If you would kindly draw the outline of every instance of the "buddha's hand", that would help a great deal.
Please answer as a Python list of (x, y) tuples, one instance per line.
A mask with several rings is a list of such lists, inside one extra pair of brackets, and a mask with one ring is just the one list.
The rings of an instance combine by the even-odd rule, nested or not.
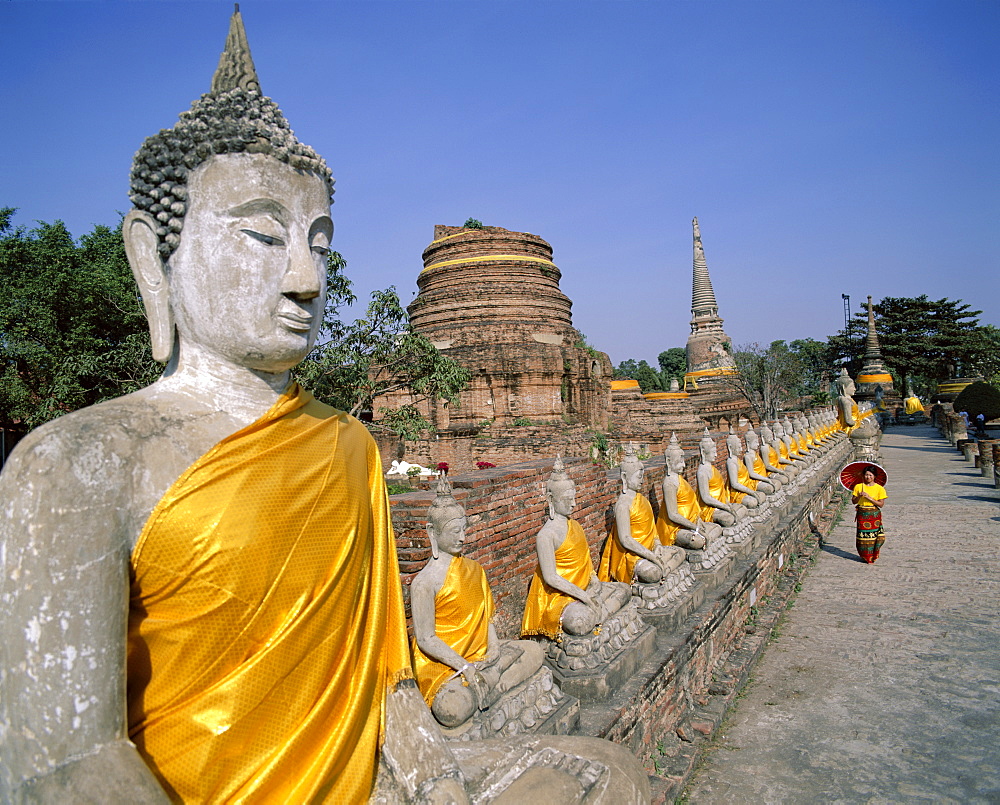
[(429, 782), (421, 787), (419, 802), (431, 805), (468, 805), (469, 799), (461, 782), (450, 777), (444, 777)]
[(489, 705), (489, 700), (490, 686), (483, 674), (477, 669), (473, 667), (465, 673), (465, 678), (468, 683), (476, 702), (476, 706), (478, 710), (485, 710)]

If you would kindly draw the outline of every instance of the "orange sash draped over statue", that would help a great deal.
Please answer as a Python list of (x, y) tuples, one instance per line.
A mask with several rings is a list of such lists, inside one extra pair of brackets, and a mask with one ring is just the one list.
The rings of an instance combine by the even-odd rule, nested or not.
[[(542, 577), (540, 568), (536, 567), (528, 592), (522, 621), (521, 636), (542, 635), (555, 639), (562, 633), (560, 618), (565, 607), (575, 599), (548, 586)], [(565, 538), (555, 551), (556, 574), (585, 591), (594, 575), (589, 545), (582, 528), (577, 521), (569, 519)]]
[[(640, 557), (623, 549), (618, 539), (617, 521), (615, 522), (603, 550), (597, 577), (602, 581), (616, 581), (632, 583), (635, 567)], [(650, 502), (640, 493), (636, 492), (629, 511), (631, 536), (644, 547), (653, 552), (657, 535), (655, 522)]]
[[(701, 516), (701, 507), (695, 490), (683, 476), (678, 475), (677, 508), (680, 515), (697, 526), (698, 521)], [(681, 527), (669, 519), (665, 503), (659, 511), (656, 523), (657, 532), (661, 544), (668, 546), (675, 544), (677, 534)]]
[[(494, 602), (485, 572), (479, 563), (463, 556), (454, 556), (449, 565), (447, 573), (440, 589), (435, 596), (435, 634), (470, 663), (484, 658), (488, 648), (489, 625), (494, 615)], [(413, 640), (412, 645), (415, 671), (419, 687), (427, 704), (431, 705), (441, 685), (456, 673), (454, 669), (425, 655)]]
[(384, 722), (384, 700), (389, 689), (412, 674), (407, 650), (404, 613), (388, 504), (377, 447), (364, 427), (352, 418), (315, 400), (295, 383), (262, 418), (218, 443), (184, 472), (155, 507), (133, 551), (128, 643), (128, 733), (172, 800), (187, 802), (365, 802), (372, 788)]

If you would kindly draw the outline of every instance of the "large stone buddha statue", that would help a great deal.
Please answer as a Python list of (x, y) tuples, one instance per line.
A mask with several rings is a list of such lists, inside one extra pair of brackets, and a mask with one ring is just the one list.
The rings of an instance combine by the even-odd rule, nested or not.
[[(374, 442), (360, 422), (319, 402), (290, 380), (290, 370), (309, 353), (320, 330), (326, 294), (326, 260), (332, 234), (330, 169), (314, 151), (296, 140), (276, 105), (261, 94), (237, 11), (213, 85), (174, 126), (145, 141), (132, 168), (132, 209), (123, 222), (124, 245), (149, 319), (154, 357), (167, 365), (160, 380), (138, 392), (66, 415), (32, 432), (19, 443), (0, 476), (4, 640), (0, 644), (0, 800), (13, 803), (356, 802), (369, 798), (379, 767), (396, 783), (397, 801), (466, 802), (476, 770), (451, 752), (412, 679), (398, 569), (380, 458)], [(606, 742), (581, 740), (599, 773), (589, 791), (640, 800), (645, 783), (628, 754)], [(576, 756), (566, 743), (554, 745), (556, 757)]]

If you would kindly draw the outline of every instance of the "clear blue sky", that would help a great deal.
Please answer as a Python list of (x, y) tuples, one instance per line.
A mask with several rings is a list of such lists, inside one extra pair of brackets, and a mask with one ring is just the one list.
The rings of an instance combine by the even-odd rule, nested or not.
[[(408, 302), (435, 224), (459, 225), (467, 218), (540, 235), (551, 243), (577, 327), (614, 360), (647, 358), (686, 341), (690, 322), (691, 218), (697, 214), (725, 329), (736, 344), (832, 335), (843, 323), (843, 292), (856, 312), (866, 295), (958, 297), (985, 311), (980, 321), (1000, 325), (1000, 3), (995, 0), (689, 1), (616, 0), (415, 0), (300, 3), (253, 0), (240, 4), (264, 93), (276, 99), (300, 138), (325, 156), (337, 179), (334, 246), (344, 254), (359, 295), (394, 284)], [(17, 224), (63, 219), (76, 237), (128, 210), (127, 179), (131, 157), (145, 136), (169, 125), (208, 87), (229, 27), (230, 2), (22, 2), (6, 0), (0, 4), (0, 205), (18, 207)]]

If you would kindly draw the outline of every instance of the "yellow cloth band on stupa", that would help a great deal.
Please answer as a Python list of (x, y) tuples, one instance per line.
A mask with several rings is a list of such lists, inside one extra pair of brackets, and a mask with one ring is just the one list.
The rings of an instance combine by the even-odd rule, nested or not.
[(483, 262), (487, 261), (492, 262), (504, 261), (533, 262), (539, 263), (556, 268), (557, 267), (552, 261), (542, 258), (520, 255), (514, 255), (501, 254), (497, 255), (491, 255), (462, 258), (439, 262), (426, 266), (421, 271), (425, 271), (435, 268), (451, 265), (475, 262)]
[(684, 373), (686, 378), (694, 378), (719, 375), (737, 374), (736, 368), (726, 367), (722, 367), (720, 368), (715, 368)]
[(610, 386), (611, 390), (621, 390), (640, 387), (638, 381), (633, 379), (625, 379), (621, 380), (610, 380)]
[[(522, 622), (521, 636), (544, 635), (555, 640), (562, 632), (560, 619), (566, 606), (576, 600), (572, 597), (551, 588), (543, 580), (540, 569), (536, 567), (527, 596)], [(594, 574), (589, 545), (582, 528), (577, 521), (569, 519), (565, 538), (555, 552), (555, 568), (558, 575), (581, 589), (586, 590)]]
[(358, 420), (316, 401), (296, 384), (259, 420), (218, 443), (183, 473), (154, 508), (133, 552), (127, 664), (128, 735), (172, 798), (185, 802), (366, 802), (372, 788), (384, 723), (384, 697), (397, 682), (412, 675), (407, 648), (403, 602), (381, 463), (374, 441)]
[(863, 383), (875, 383), (886, 382), (890, 383), (894, 380), (890, 374), (867, 374), (863, 375), (859, 375), (856, 382)]
[[(484, 570), (476, 561), (461, 556), (453, 556), (444, 581), (435, 598), (435, 634), (468, 662), (475, 662), (485, 657), (488, 647), (489, 624), (494, 614), (494, 602)], [(413, 640), (412, 645), (415, 671), (419, 687), (426, 702), (430, 707), (441, 685), (456, 673), (453, 668), (426, 656)]]

